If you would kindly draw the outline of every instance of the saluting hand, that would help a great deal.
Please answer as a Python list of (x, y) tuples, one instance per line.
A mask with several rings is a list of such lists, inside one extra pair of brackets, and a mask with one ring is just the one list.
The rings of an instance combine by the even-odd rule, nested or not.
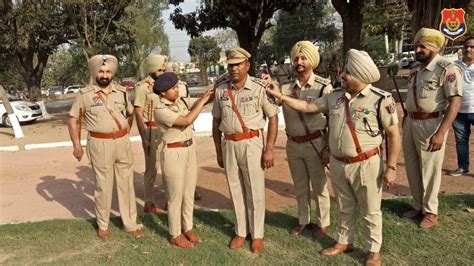
[(81, 161), (82, 158), (84, 153), (82, 146), (79, 145), (78, 147), (74, 147), (73, 156), (79, 161)]

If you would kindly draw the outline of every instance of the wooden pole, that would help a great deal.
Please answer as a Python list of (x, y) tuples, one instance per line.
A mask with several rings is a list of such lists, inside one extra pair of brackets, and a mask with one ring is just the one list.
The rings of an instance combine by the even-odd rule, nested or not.
[(6, 110), (15, 134), (15, 138), (23, 138), (24, 136), (18, 120), (11, 105), (9, 101), (6, 93), (3, 86), (4, 85), (0, 85), (0, 94), (3, 104), (4, 105)]

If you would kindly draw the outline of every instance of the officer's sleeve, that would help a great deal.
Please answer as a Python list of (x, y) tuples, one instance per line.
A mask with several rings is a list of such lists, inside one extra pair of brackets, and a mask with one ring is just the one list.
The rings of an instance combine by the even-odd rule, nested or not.
[(134, 106), (137, 107), (145, 107), (146, 101), (146, 97), (148, 88), (146, 83), (144, 83), (136, 87), (135, 91), (135, 95)]
[[(330, 93), (323, 93), (323, 95), (313, 101), (313, 104), (315, 104), (317, 108), (319, 113), (327, 113), (329, 108), (329, 103), (328, 105), (329, 97), (331, 94), (332, 96), (332, 92)], [(331, 87), (332, 89), (332, 86)]]
[(217, 89), (215, 93), (213, 104), (212, 112), (212, 116), (215, 118), (221, 118), (221, 114), (220, 101), (219, 101), (221, 97), (222, 90)]
[(179, 116), (179, 113), (175, 112), (174, 112), (168, 108), (165, 104), (161, 103), (159, 103), (156, 108), (154, 112), (155, 120), (159, 123), (161, 123), (166, 125), (171, 128), (173, 124)]
[(86, 112), (83, 104), (83, 94), (81, 93), (78, 95), (77, 95), (69, 112), (69, 115), (70, 117), (79, 118), (80, 114), (80, 110), (82, 110), (82, 113)]
[(262, 91), (261, 95), (262, 95), (261, 105), (265, 115), (270, 118), (279, 113), (281, 111), (280, 110), (276, 102), (276, 101), (275, 97), (274, 97), (268, 93), (267, 94), (263, 88), (262, 87)]
[(453, 96), (462, 96), (462, 92), (463, 74), (461, 68), (457, 65), (450, 64), (447, 68), (444, 75), (442, 82), (445, 95), (447, 98)]
[(393, 97), (389, 96), (391, 97), (384, 98), (381, 103), (380, 109), (380, 113), (382, 126), (384, 129), (399, 123), (396, 104)]

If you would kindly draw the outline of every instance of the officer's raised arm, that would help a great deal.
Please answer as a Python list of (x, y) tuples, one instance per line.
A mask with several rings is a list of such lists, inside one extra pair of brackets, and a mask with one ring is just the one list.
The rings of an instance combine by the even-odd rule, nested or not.
[(282, 94), (276, 86), (272, 86), (274, 87), (272, 89), (271, 87), (267, 88), (267, 92), (274, 96), (281, 104), (284, 104), (288, 106), (297, 111), (303, 112), (306, 113), (317, 113), (324, 112), (326, 108), (325, 109), (324, 101), (319, 100), (325, 98), (325, 96), (322, 97), (314, 102), (308, 102), (306, 101), (293, 98), (287, 96)]

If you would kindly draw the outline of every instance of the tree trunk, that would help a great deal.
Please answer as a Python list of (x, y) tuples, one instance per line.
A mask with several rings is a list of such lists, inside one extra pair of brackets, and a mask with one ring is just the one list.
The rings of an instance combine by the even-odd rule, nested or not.
[(34, 61), (35, 54), (29, 50), (26, 54), (17, 54), (17, 59), (19, 62), (19, 66), (22, 68), (20, 72), (25, 82), (29, 92), (29, 96), (31, 101), (39, 101), (41, 97), (41, 90), (40, 92), (41, 85), (41, 81), (44, 69), (47, 63), (49, 56), (46, 52), (39, 53), (36, 57), (36, 66)]
[(240, 47), (244, 49), (249, 52), (251, 56), (249, 60), (250, 64), (249, 75), (254, 76), (255, 74), (255, 57), (257, 52), (257, 48), (260, 41), (260, 37), (258, 40), (253, 34), (253, 29), (250, 29), (246, 27), (242, 27), (234, 29), (236, 31), (239, 42)]
[(330, 0), (336, 10), (340, 15), (343, 21), (343, 55), (344, 59), (348, 50), (352, 48), (357, 49), (361, 49), (361, 35), (363, 16), (362, 10), (364, 6), (364, 0)]

